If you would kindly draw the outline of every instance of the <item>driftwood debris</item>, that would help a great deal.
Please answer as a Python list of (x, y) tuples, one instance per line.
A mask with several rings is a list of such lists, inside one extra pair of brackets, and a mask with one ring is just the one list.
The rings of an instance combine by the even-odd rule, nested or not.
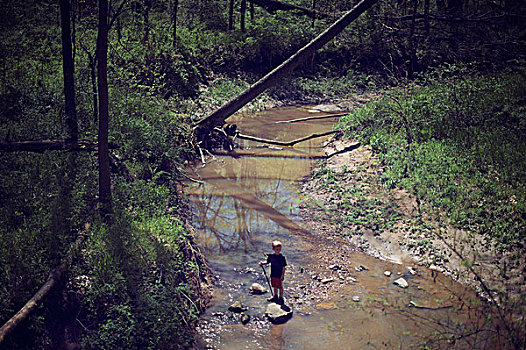
[(314, 138), (321, 137), (341, 132), (338, 130), (332, 130), (327, 132), (316, 134), (312, 134), (308, 136), (298, 139), (290, 141), (280, 141), (260, 138), (248, 135), (240, 134), (237, 135), (238, 138), (252, 141), (270, 144), (284, 146), (292, 146), (300, 142), (306, 141)]
[(320, 19), (328, 17), (328, 14), (320, 12), (310, 9), (281, 1), (273, 0), (249, 0), (250, 2), (263, 8), (272, 14), (277, 10), (290, 11), (296, 11), (310, 18), (315, 19)]
[(268, 88), (274, 85), (282, 78), (290, 73), (295, 68), (306, 60), (343, 30), (363, 13), (375, 4), (379, 0), (362, 0), (357, 5), (347, 12), (339, 19), (317, 37), (308, 43), (280, 65), (274, 69), (239, 95), (228, 102), (216, 110), (211, 114), (196, 123), (194, 130), (197, 140), (204, 141), (211, 130), (216, 126), (220, 126), (224, 124), (226, 119), (260, 94)]
[(329, 114), (330, 115), (315, 116), (300, 118), (290, 120), (276, 121), (275, 124), (286, 123), (293, 123), (298, 122), (311, 120), (324, 119), (340, 117), (345, 116), (349, 114), (349, 112), (345, 112), (347, 113)]
[(74, 256), (80, 247), (85, 238), (85, 235), (79, 235), (63, 262), (57, 267), (51, 271), (46, 281), (42, 286), (24, 306), (10, 319), (0, 328), (0, 346), (13, 330), (29, 317), (32, 312), (38, 307), (49, 293), (59, 282), (63, 274), (70, 266)]
[(286, 158), (296, 159), (300, 158), (307, 159), (324, 159), (328, 157), (323, 155), (318, 155), (300, 154), (302, 153), (294, 154), (283, 154), (279, 152), (275, 153), (261, 153), (261, 154), (251, 151), (240, 150), (232, 151), (217, 150), (213, 150), (212, 153), (213, 155), (222, 156), (227, 156), (235, 158), (245, 157), (256, 158), (277, 158), (288, 159)]
[[(41, 152), (52, 150), (88, 151), (98, 151), (98, 146), (96, 142), (84, 140), (72, 141), (60, 139), (56, 140), (45, 140), (23, 141), (0, 141), (0, 151), (5, 151), (9, 152), (18, 151)], [(115, 144), (110, 144), (109, 148), (113, 149), (118, 148)]]

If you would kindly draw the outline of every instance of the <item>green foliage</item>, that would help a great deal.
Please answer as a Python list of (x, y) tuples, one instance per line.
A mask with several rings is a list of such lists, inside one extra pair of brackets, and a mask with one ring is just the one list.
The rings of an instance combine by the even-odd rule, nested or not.
[[(61, 151), (34, 153), (17, 152), (0, 154), (0, 306), (0, 322), (5, 322), (41, 287), (51, 270), (62, 261), (76, 235), (84, 231), (86, 223), (92, 224), (84, 248), (69, 275), (64, 311), (48, 302), (35, 313), (21, 332), (15, 332), (6, 344), (10, 349), (54, 348), (59, 340), (54, 339), (54, 319), (58, 313), (66, 319), (74, 314), (72, 324), (78, 337), (73, 340), (88, 348), (188, 348), (193, 339), (193, 326), (199, 311), (190, 301), (201, 295), (194, 290), (198, 262), (187, 254), (188, 240), (187, 233), (178, 217), (184, 203), (173, 182), (180, 179), (180, 167), (194, 156), (189, 117), (177, 111), (180, 97), (196, 95), (204, 73), (194, 53), (181, 47), (173, 51), (160, 21), (152, 24), (149, 43), (141, 43), (142, 30), (137, 31), (139, 23), (125, 11), (111, 32), (109, 72), (110, 90), (110, 141), (120, 146), (113, 151), (129, 171), (128, 177), (116, 166), (113, 172), (115, 218), (109, 226), (103, 226), (97, 216), (97, 171), (95, 155), (81, 152), (72, 154)], [(1, 21), (0, 88), (0, 138), (9, 141), (65, 138), (64, 122), (60, 28), (57, 24), (58, 3), (23, 4), (9, 1), (1, 4), (3, 14), (9, 12), (15, 15), (7, 21)], [(76, 20), (77, 39), (75, 49), (77, 100), (80, 138), (95, 141), (97, 134), (97, 118), (94, 114), (92, 73), (96, 30), (96, 11), (90, 11), (88, 3), (82, 2)], [(161, 239), (171, 242), (168, 247)]]
[[(82, 264), (75, 269), (75, 274), (83, 277), (76, 280), (73, 289), (81, 301), (80, 310), (84, 310), (79, 319), (85, 325), (90, 325), (83, 341), (86, 348), (103, 349), (160, 349), (187, 348), (193, 339), (192, 329), (180, 325), (195, 323), (199, 311), (187, 296), (195, 294), (191, 282), (192, 276), (196, 276), (198, 263), (184, 250), (187, 233), (181, 221), (175, 217), (161, 216), (151, 213), (129, 215), (123, 213), (115, 217), (110, 226), (96, 225), (90, 231), (88, 247), (82, 254)], [(162, 203), (152, 200), (151, 204), (162, 206)]]
[[(88, 241), (70, 278), (68, 289), (82, 301), (70, 305), (83, 324), (77, 329), (86, 348), (136, 348), (189, 347), (198, 308), (190, 302), (200, 263), (189, 258), (187, 233), (176, 214), (184, 211), (174, 181), (180, 180), (180, 166), (194, 156), (190, 125), (195, 117), (201, 116), (249, 86), (259, 76), (278, 64), (328, 26), (335, 16), (352, 5), (349, 1), (316, 0), (317, 10), (335, 15), (325, 22), (281, 11), (270, 14), (256, 6), (254, 21), (247, 19), (247, 32), (227, 31), (227, 1), (180, 1), (177, 34), (174, 38), (170, 3), (151, 0), (149, 9), (140, 1), (123, 2), (123, 11), (116, 15), (118, 3), (113, 3), (109, 47), (110, 141), (119, 145), (113, 152), (129, 171), (126, 177), (118, 166), (113, 169), (115, 219), (106, 227), (97, 218), (97, 185), (96, 158), (89, 154), (67, 155), (63, 152), (0, 154), (0, 321), (5, 321), (35, 292), (66, 253), (76, 234), (85, 230), (84, 223), (91, 223)], [(459, 227), (475, 227), (505, 246), (521, 244), (524, 238), (524, 72), (491, 78), (453, 79), (462, 72), (454, 65), (427, 78), (446, 82), (445, 86), (435, 86), (398, 95), (356, 113), (348, 122), (353, 124), (354, 132), (380, 152), (390, 171), (382, 175), (385, 186), (403, 185), (435, 200), (435, 205), (446, 211)], [(433, 23), (437, 29), (427, 34), (420, 26), (410, 39), (410, 21), (395, 23), (385, 17), (408, 15), (407, 3), (394, 3), (374, 7), (300, 68), (299, 73), (268, 93), (252, 106), (258, 108), (269, 99), (313, 101), (347, 96), (353, 90), (372, 90), (387, 82), (396, 86), (396, 77), (452, 59), (451, 53), (466, 54), (465, 60), (481, 57), (488, 60), (519, 56), (515, 38), (522, 36), (523, 26), (496, 22), (486, 32), (445, 23)], [(7, 0), (0, 3), (0, 139), (9, 141), (65, 138), (64, 122), (60, 26), (57, 2), (21, 2)], [(95, 48), (97, 29), (97, 7), (94, 1), (75, 2), (73, 19), (76, 96), (80, 138), (95, 141), (97, 134)], [(367, 197), (364, 189), (355, 189), (346, 197), (338, 198), (340, 207), (359, 206), (362, 216), (349, 217), (344, 224), (362, 224), (389, 230), (397, 216), (396, 209), (380, 210), (381, 205)], [(40, 309), (31, 320), (25, 335), (14, 335), (13, 348), (52, 348), (53, 341), (46, 308)], [(456, 51), (456, 43), (438, 38), (444, 31), (464, 40)], [(325, 186), (335, 186), (338, 175), (324, 169)], [(431, 2), (430, 13), (445, 15), (435, 1)], [(295, 4), (310, 8), (312, 1), (290, 0)], [(381, 79), (371, 74), (371, 68), (384, 71)], [(469, 9), (483, 15), (488, 9), (482, 6)], [(239, 6), (235, 7), (235, 27), (239, 28)], [(502, 45), (502, 53), (492, 49), (498, 38)]]
[[(397, 207), (381, 199), (374, 197), (369, 189), (360, 186), (352, 187), (347, 187), (341, 184), (350, 174), (345, 170), (338, 174), (325, 166), (313, 172), (313, 177), (320, 180), (319, 185), (324, 187), (330, 190), (332, 194), (330, 211), (325, 211), (328, 213), (339, 213), (339, 215), (334, 215), (334, 219), (339, 227), (353, 229), (358, 227), (372, 230), (374, 234), (386, 231), (393, 231), (398, 222), (402, 219), (401, 214)], [(354, 177), (358, 174), (352, 174)]]
[(410, 190), (429, 203), (431, 208), (436, 208), (444, 212), (455, 226), (480, 233), (500, 249), (522, 248), (526, 233), (526, 200), (524, 188), (526, 181), (526, 139), (526, 116), (524, 106), (525, 74), (507, 73), (486, 77), (467, 75), (464, 69), (450, 66), (441, 75), (453, 73), (459, 78), (449, 78), (434, 84), (436, 76), (427, 77), (427, 85), (389, 93), (382, 100), (372, 103), (342, 119), (340, 126), (347, 134), (371, 145), (390, 170), (382, 175), (382, 180), (387, 187), (401, 186)]

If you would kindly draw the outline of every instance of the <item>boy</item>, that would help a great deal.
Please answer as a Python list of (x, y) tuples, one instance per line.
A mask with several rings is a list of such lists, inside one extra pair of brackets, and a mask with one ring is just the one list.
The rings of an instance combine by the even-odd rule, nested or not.
[(282, 244), (280, 241), (273, 241), (272, 244), (273, 254), (268, 254), (266, 261), (259, 261), (260, 266), (271, 264), (271, 285), (274, 290), (274, 296), (268, 301), (275, 302), (280, 304), (284, 304), (283, 293), (283, 282), (285, 275), (285, 268), (287, 264), (285, 257), (281, 254)]

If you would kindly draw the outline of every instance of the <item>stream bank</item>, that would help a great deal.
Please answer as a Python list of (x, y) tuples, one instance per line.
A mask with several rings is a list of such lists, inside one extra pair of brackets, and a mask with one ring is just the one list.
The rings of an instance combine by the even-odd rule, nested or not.
[[(422, 346), (441, 348), (455, 344), (455, 348), (499, 348), (499, 337), (483, 330), (488, 310), (475, 293), (436, 270), (417, 265), (410, 257), (392, 254), (390, 259), (379, 259), (366, 254), (336, 227), (321, 205), (309, 206), (303, 191), (314, 196), (315, 189), (306, 182), (302, 191), (298, 186), (309, 177), (316, 158), (323, 157), (322, 140), (310, 140), (292, 147), (270, 147), (248, 141), (239, 141), (240, 152), (218, 155), (208, 163), (195, 169), (195, 178), (200, 178), (203, 183), (189, 187), (187, 193), (194, 204), (194, 225), (197, 230), (197, 240), (207, 257), (216, 279), (211, 304), (201, 319), (197, 349), (317, 349), (323, 347), (334, 349), (396, 347), (416, 348)], [(296, 106), (266, 111), (255, 115), (239, 115), (230, 120), (242, 131), (262, 138), (286, 141), (317, 132), (331, 131), (334, 120), (313, 120), (292, 124), (277, 123), (312, 115), (311, 107)], [(289, 263), (285, 281), (285, 301), (295, 314), (289, 322), (279, 325), (269, 324), (264, 315), (268, 295), (251, 295), (249, 290), (252, 283), (267, 284), (257, 263), (270, 248), (270, 241), (278, 239), (284, 243), (283, 252)], [(234, 304), (242, 306), (239, 313), (228, 309)], [(365, 147), (341, 154), (353, 154)]]

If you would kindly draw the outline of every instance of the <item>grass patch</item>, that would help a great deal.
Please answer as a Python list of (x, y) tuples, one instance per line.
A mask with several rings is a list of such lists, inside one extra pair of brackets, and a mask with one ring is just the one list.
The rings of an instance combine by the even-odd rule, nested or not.
[(455, 227), (479, 233), (500, 250), (523, 249), (526, 235), (526, 111), (524, 107), (525, 75), (510, 72), (488, 77), (466, 74), (465, 70), (458, 68), (459, 77), (436, 84), (428, 79), (426, 87), (417, 86), (388, 93), (383, 99), (372, 103), (342, 119), (339, 126), (348, 135), (370, 145), (388, 170), (382, 174), (381, 180), (387, 188), (401, 187), (408, 189), (428, 204), (428, 211), (441, 211)]

